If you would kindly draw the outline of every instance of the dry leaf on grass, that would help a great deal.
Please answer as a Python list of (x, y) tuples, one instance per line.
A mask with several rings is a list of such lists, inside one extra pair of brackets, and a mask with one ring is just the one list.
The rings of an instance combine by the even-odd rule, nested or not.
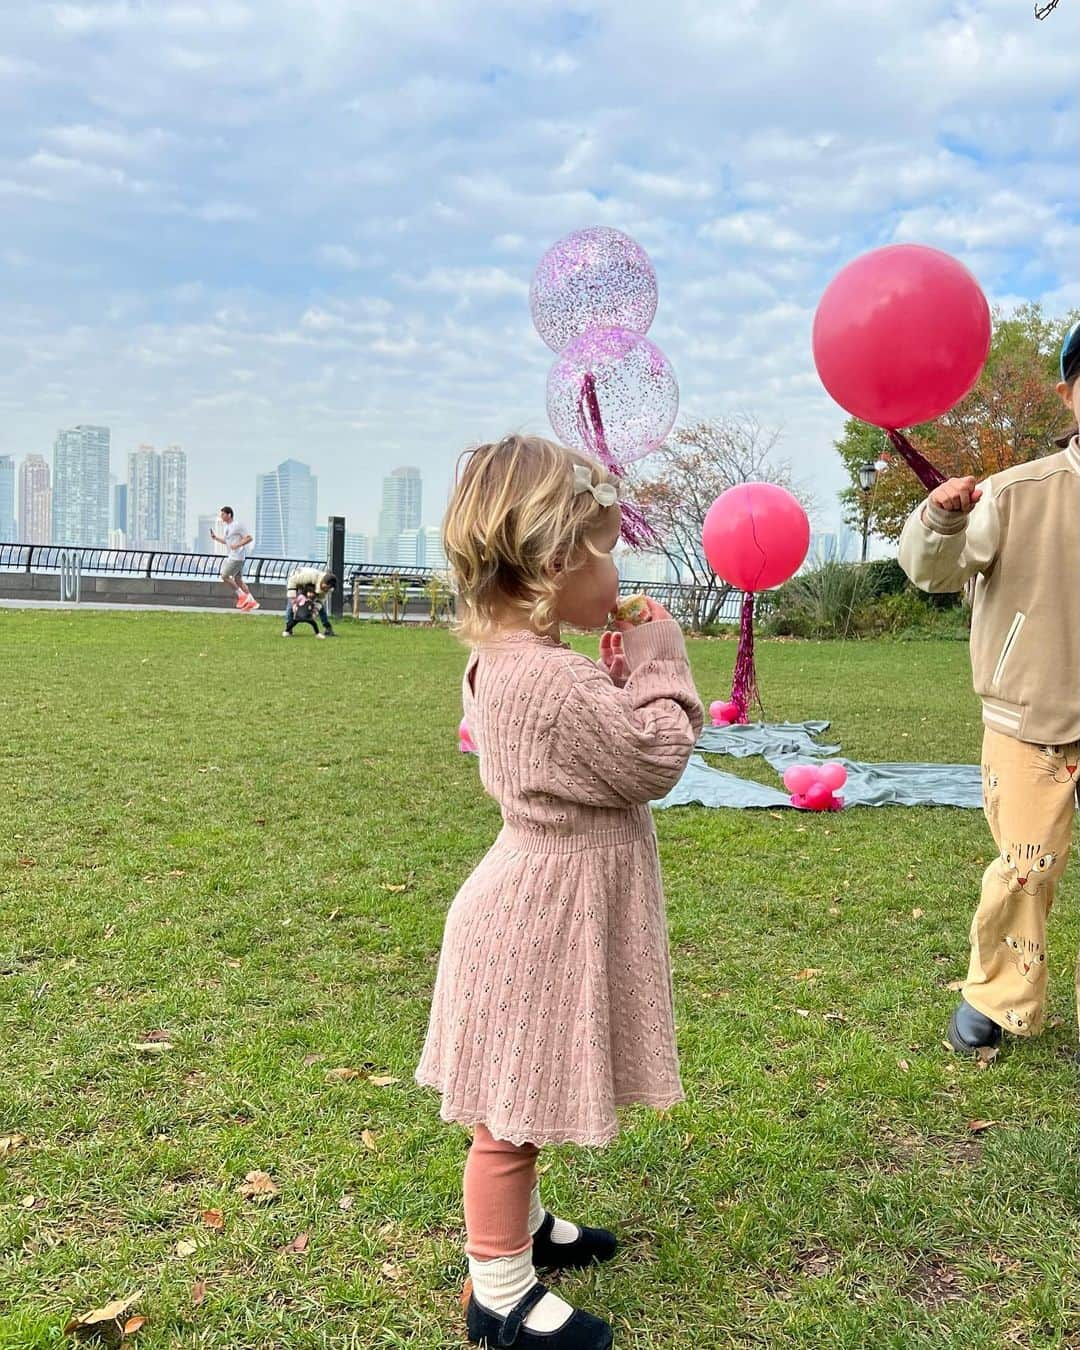
[(999, 1054), (1000, 1046), (981, 1046), (976, 1050), (975, 1059), (977, 1069), (984, 1070), (992, 1065), (996, 1060)]
[(387, 1260), (381, 1267), (381, 1271), (383, 1275), (392, 1280), (400, 1280), (404, 1274), (402, 1268)]
[(309, 1233), (301, 1233), (290, 1242), (279, 1249), (281, 1255), (294, 1254), (302, 1254), (306, 1252), (309, 1244)]
[(823, 973), (820, 968), (804, 968), (797, 973), (793, 978), (797, 981), (812, 980)]
[(834, 1022), (846, 1023), (847, 1019), (846, 1015), (840, 1012), (831, 1011), (824, 1014), (824, 1020)]
[(324, 1054), (314, 1053), (309, 1053), (303, 1057), (302, 1064), (305, 1067), (309, 1067), (319, 1062), (325, 1058)]
[(911, 914), (912, 919), (917, 920), (923, 917), (925, 913), (924, 909), (916, 907), (912, 909)]
[(795, 1008), (795, 1013), (801, 1017), (806, 1018), (810, 1018), (810, 1010), (798, 1008)]
[(175, 1251), (177, 1256), (181, 1258), (186, 1258), (194, 1254), (198, 1249), (198, 1243), (192, 1239), (182, 1239), (176, 1243)]
[(74, 1337), (77, 1342), (84, 1343), (96, 1341), (109, 1346), (120, 1346), (127, 1333), (128, 1320), (124, 1315), (142, 1296), (141, 1290), (125, 1299), (113, 1301), (93, 1310), (75, 1316), (65, 1325), (64, 1334)]
[(8, 1135), (0, 1135), (0, 1157), (2, 1157), (27, 1144), (26, 1136), (18, 1133)]
[(37, 866), (37, 858), (30, 856), (21, 856), (16, 859), (17, 865), (21, 867), (30, 868)]
[(206, 1295), (206, 1284), (204, 1280), (198, 1280), (193, 1285), (191, 1291), (191, 1299), (192, 1305), (196, 1307), (201, 1306), (205, 1299)]
[(897, 1062), (899, 1068), (904, 1072), (908, 1072), (910, 1069), (910, 1063), (905, 1059), (899, 1059)]
[(381, 1088), (396, 1084), (401, 1081), (398, 1077), (390, 1076), (373, 1076), (368, 1079), (373, 1087)]
[(215, 1209), (209, 1209), (201, 1212), (201, 1218), (202, 1222), (206, 1227), (216, 1231), (223, 1231), (224, 1227), (224, 1217), (222, 1211)]
[(960, 991), (964, 986), (966, 980), (960, 979), (956, 979), (948, 982), (945, 986), (947, 990), (954, 992)]
[(253, 1170), (246, 1175), (244, 1183), (237, 1188), (245, 1198), (258, 1201), (268, 1200), (275, 1197), (279, 1194), (279, 1190), (268, 1173), (260, 1170)]
[(20, 1204), (23, 1209), (32, 1209), (39, 1204), (39, 1198), (31, 1193), (22, 1197)]
[(382, 884), (380, 888), (387, 892), (394, 893), (402, 893), (407, 891), (409, 887), (408, 883), (402, 884)]
[(354, 1203), (354, 1196), (346, 1194), (339, 1199), (339, 1209), (343, 1211), (351, 1210)]
[(377, 1146), (375, 1134), (369, 1129), (364, 1129), (361, 1133), (360, 1137), (364, 1147), (371, 1151), (376, 1151)]
[(146, 1322), (147, 1318), (141, 1315), (136, 1315), (125, 1322), (123, 1329), (123, 1334), (125, 1338), (133, 1336), (137, 1333)]
[(169, 1052), (174, 1048), (169, 1041), (150, 1040), (131, 1044), (131, 1048), (137, 1052), (148, 1054), (161, 1054)]
[(988, 1129), (997, 1125), (997, 1122), (992, 1120), (970, 1120), (967, 1127), (969, 1132), (975, 1134), (983, 1132)]
[(361, 1070), (349, 1067), (338, 1067), (325, 1072), (325, 1080), (329, 1082), (337, 1081), (346, 1082), (352, 1081), (363, 1076)]
[(158, 1029), (147, 1032), (142, 1038), (142, 1043), (156, 1043), (169, 1044), (173, 1039), (173, 1034), (167, 1030)]

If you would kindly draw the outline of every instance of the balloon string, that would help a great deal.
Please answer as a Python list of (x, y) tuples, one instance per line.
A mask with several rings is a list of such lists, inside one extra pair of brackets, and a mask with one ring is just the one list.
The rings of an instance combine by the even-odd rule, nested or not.
[(928, 492), (932, 491), (946, 481), (945, 475), (927, 460), (911, 443), (902, 432), (895, 430), (886, 430), (886, 434), (890, 442), (902, 457)]
[(752, 592), (746, 591), (743, 597), (740, 624), (740, 634), (733, 679), (731, 701), (737, 710), (736, 723), (747, 723), (750, 706), (753, 702), (764, 712), (757, 685), (754, 652), (754, 635), (753, 628), (755, 597)]
[[(579, 430), (583, 444), (610, 474), (621, 480), (625, 477), (624, 469), (607, 445), (594, 375), (591, 371), (585, 373), (576, 411)], [(634, 501), (622, 500), (620, 504), (622, 517), (621, 536), (630, 547), (642, 549), (659, 543), (659, 536), (646, 519), (640, 507)]]

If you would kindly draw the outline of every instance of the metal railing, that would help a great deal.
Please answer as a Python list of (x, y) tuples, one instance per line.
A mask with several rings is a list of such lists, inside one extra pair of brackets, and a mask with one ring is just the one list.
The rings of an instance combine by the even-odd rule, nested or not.
[[(37, 544), (0, 544), (0, 573), (64, 574), (73, 567), (81, 577), (130, 577), (217, 582), (223, 555), (172, 551), (78, 547)], [(363, 591), (390, 577), (405, 584), (412, 609), (409, 618), (418, 617), (417, 611), (429, 602), (424, 589), (433, 578), (446, 576), (439, 569), (423, 567), (405, 567), (346, 561), (341, 588), (347, 604), (358, 588)], [(701, 588), (673, 582), (659, 583), (625, 580), (620, 582), (620, 594), (629, 595), (644, 590), (689, 627), (701, 612), (704, 593)], [(312, 559), (252, 556), (245, 561), (244, 576), (250, 585), (284, 585), (292, 570), (316, 564)], [(719, 602), (716, 622), (738, 622), (741, 596), (733, 591), (719, 597), (714, 593), (706, 599)]]

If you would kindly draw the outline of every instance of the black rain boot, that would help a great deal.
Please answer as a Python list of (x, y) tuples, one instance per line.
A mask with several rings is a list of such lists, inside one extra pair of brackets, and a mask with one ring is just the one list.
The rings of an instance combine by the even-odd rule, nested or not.
[(610, 1350), (613, 1343), (613, 1330), (605, 1321), (577, 1309), (562, 1326), (553, 1332), (532, 1332), (524, 1326), (525, 1319), (548, 1292), (543, 1284), (537, 1283), (505, 1317), (487, 1311), (471, 1296), (467, 1311), (467, 1329), (469, 1340), (493, 1350), (514, 1346), (519, 1350)]
[(950, 1020), (947, 1035), (950, 1044), (957, 1053), (970, 1056), (982, 1048), (995, 1048), (1001, 1043), (1002, 1029), (998, 1024), (961, 999)]
[(579, 1236), (574, 1242), (558, 1243), (552, 1241), (550, 1236), (554, 1225), (554, 1216), (548, 1213), (533, 1238), (533, 1265), (539, 1268), (560, 1268), (585, 1267), (597, 1262), (607, 1262), (615, 1256), (618, 1245), (616, 1236), (608, 1230), (579, 1226)]

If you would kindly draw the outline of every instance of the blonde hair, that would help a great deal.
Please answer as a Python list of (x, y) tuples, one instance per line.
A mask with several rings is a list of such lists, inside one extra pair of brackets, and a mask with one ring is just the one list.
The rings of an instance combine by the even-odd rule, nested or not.
[(575, 492), (575, 465), (588, 467), (593, 485), (619, 482), (601, 466), (586, 456), (541, 437), (510, 435), (496, 443), (483, 444), (462, 457), (443, 527), (444, 549), (453, 574), (458, 603), (457, 629), (465, 640), (475, 643), (514, 623), (545, 630), (555, 621), (560, 574), (581, 565), (590, 552), (598, 552), (591, 539), (610, 516), (610, 507), (602, 507), (591, 492)]

